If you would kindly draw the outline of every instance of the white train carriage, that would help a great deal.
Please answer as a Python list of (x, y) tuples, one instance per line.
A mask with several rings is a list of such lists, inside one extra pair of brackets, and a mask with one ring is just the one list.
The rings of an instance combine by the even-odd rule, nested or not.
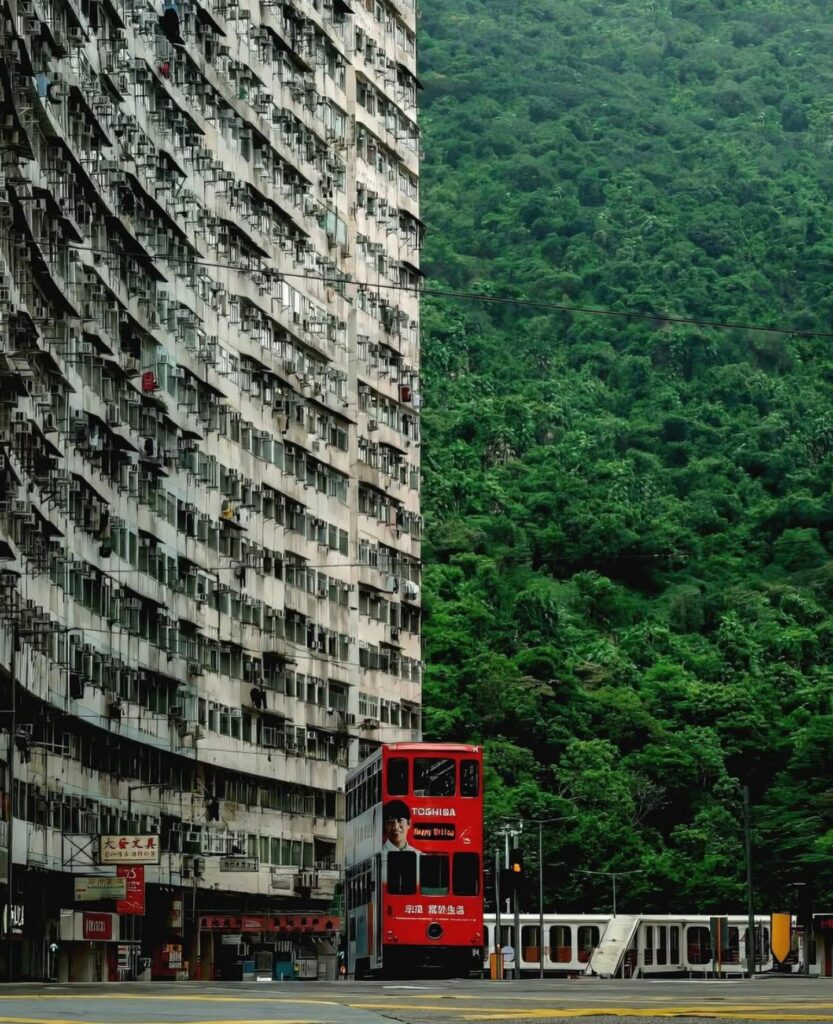
[[(711, 974), (715, 969), (711, 946), (710, 919), (707, 915), (619, 915), (615, 918), (609, 914), (544, 914), (544, 969), (546, 974), (574, 975), (587, 973), (608, 976), (637, 977)], [(747, 918), (743, 915), (728, 915), (728, 934), (719, 969), (724, 976), (739, 975), (745, 972)], [(520, 966), (523, 973), (536, 974), (539, 970), (540, 929), (538, 914), (522, 914), (520, 918)], [(770, 971), (774, 965), (770, 950), (769, 918), (758, 915), (756, 919), (756, 970)], [(485, 915), (484, 972), (489, 971), (489, 954), (495, 951), (497, 938), (495, 915)], [(503, 915), (499, 947), (514, 946), (514, 926), (512, 917)]]

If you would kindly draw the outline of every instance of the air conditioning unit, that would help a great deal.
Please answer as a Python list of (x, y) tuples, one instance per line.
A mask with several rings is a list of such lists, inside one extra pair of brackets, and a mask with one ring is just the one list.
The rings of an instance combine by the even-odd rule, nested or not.
[(318, 888), (318, 879), (316, 871), (302, 871), (297, 876), (295, 886), (296, 890), (312, 890)]
[(372, 418), (368, 420), (368, 431), (374, 431), (378, 429), (378, 421)]

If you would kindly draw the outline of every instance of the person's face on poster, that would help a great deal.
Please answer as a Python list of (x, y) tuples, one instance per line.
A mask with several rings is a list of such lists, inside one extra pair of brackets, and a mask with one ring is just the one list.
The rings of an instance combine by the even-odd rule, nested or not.
[(406, 804), (402, 801), (392, 801), (384, 808), (383, 825), (383, 841), (396, 849), (403, 850), (408, 846), (408, 836), (411, 824), (410, 811)]
[(410, 826), (410, 820), (404, 817), (392, 817), (386, 819), (384, 823), (384, 829), (385, 839), (398, 848), (403, 848), (407, 843), (407, 839)]

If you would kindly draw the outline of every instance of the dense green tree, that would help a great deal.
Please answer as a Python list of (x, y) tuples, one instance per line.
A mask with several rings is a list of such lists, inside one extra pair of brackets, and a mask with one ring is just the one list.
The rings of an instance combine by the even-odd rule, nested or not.
[[(550, 905), (588, 909), (609, 907), (608, 884), (580, 869), (639, 869), (623, 883), (622, 903), (659, 910), (742, 909), (744, 876), (740, 789), (751, 787), (760, 909), (785, 902), (795, 881), (813, 880), (821, 900), (833, 898), (833, 674), (833, 412), (833, 367), (826, 340), (647, 319), (613, 319), (518, 304), (429, 298), (424, 301), (425, 735), (486, 743), (489, 829), (507, 815), (570, 818), (545, 832)], [(831, 331), (833, 27), (824, 4), (810, 0), (616, 0), (425, 0), (422, 14), (425, 264), (434, 285), (496, 297), (700, 319), (789, 326), (792, 331)]]

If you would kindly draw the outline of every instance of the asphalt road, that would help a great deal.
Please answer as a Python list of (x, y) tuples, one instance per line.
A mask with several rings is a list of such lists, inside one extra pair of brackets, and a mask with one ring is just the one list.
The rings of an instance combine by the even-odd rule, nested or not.
[(0, 987), (0, 1024), (268, 1024), (379, 1024), (392, 1021), (408, 1024), (458, 1024), (462, 1022), (541, 1022), (580, 1019), (589, 1024), (621, 1019), (648, 1024), (661, 1021), (833, 1021), (833, 980), (765, 976), (751, 981), (609, 981), (594, 979), (490, 982), (486, 981), (245, 984), (206, 983), (93, 985), (20, 985)]

